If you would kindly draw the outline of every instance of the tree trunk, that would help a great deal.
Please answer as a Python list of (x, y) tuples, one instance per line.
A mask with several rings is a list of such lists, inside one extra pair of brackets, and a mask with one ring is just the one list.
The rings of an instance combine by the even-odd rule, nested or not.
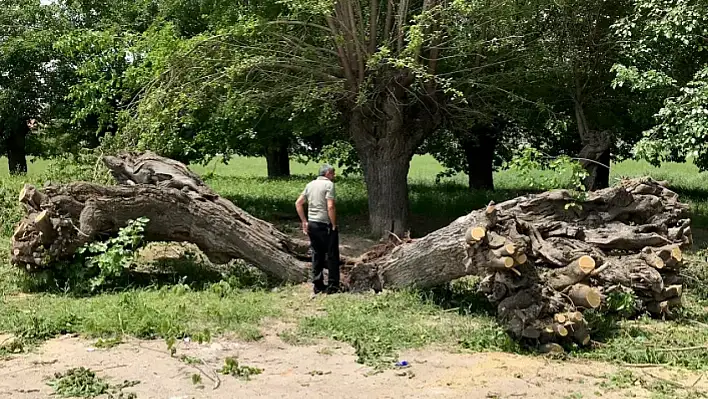
[(404, 235), (408, 226), (409, 208), (408, 185), (408, 173), (412, 156), (406, 154), (396, 153), (390, 148), (383, 147), (361, 155), (367, 191), (370, 227), (373, 235), (377, 237), (385, 237), (392, 233), (400, 237)]
[(26, 157), (26, 137), (29, 132), (29, 129), (26, 123), (19, 123), (15, 128), (10, 130), (6, 145), (9, 170), (10, 174), (16, 175), (19, 174), (26, 174), (28, 169)]
[[(588, 326), (583, 317), (584, 310), (605, 309), (608, 295), (630, 291), (637, 298), (635, 311), (647, 311), (660, 317), (670, 316), (681, 303), (683, 251), (693, 243), (687, 205), (661, 183), (648, 179), (634, 179), (611, 188), (590, 193), (585, 199), (578, 199), (565, 189), (520, 197), (473, 212), (420, 239), (392, 240), (355, 259), (342, 259), (342, 282), (353, 291), (433, 287), (470, 274), (483, 277), (480, 289), (497, 308), (498, 317), (514, 337), (542, 343), (551, 342), (586, 344), (589, 340)], [(130, 220), (147, 216), (146, 240), (194, 242), (212, 261), (221, 263), (234, 258), (243, 258), (272, 276), (291, 282), (306, 282), (308, 275), (308, 243), (292, 239), (269, 224), (253, 217), (217, 195), (182, 164), (148, 153), (141, 156), (107, 157), (103, 159), (121, 186), (102, 186), (84, 183), (45, 187), (41, 192), (27, 184), (19, 196), (27, 211), (12, 238), (12, 263), (30, 271), (52, 268), (58, 261), (71, 259), (78, 247), (107, 234), (114, 234)], [(402, 161), (393, 159), (400, 168), (407, 169)]]
[[(371, 234), (378, 237), (387, 237), (392, 233), (399, 237), (403, 236), (408, 229), (409, 206), (408, 191), (408, 174), (412, 157), (425, 138), (437, 128), (439, 121), (438, 105), (432, 100), (432, 95), (422, 104), (406, 97), (405, 85), (393, 85), (390, 91), (379, 95), (376, 104), (371, 104), (366, 107), (358, 107), (348, 111), (349, 131), (361, 163), (367, 188)], [(415, 106), (405, 106), (406, 101), (414, 102)], [(406, 80), (411, 78), (403, 76), (396, 79)]]
[(268, 178), (290, 177), (290, 166), (289, 151), (287, 143), (269, 147), (266, 150), (265, 155), (267, 163), (267, 168)]
[(82, 182), (61, 186), (48, 186), (41, 192), (27, 184), (20, 194), (20, 202), (25, 205), (27, 216), (20, 224), (13, 237), (13, 262), (32, 270), (49, 268), (56, 261), (71, 258), (77, 248), (106, 234), (114, 234), (129, 221), (142, 217), (150, 218), (145, 230), (145, 238), (149, 241), (174, 241), (195, 243), (214, 263), (224, 263), (235, 258), (244, 259), (256, 265), (269, 275), (285, 281), (298, 282), (306, 281), (308, 276), (308, 243), (292, 239), (279, 231), (271, 224), (253, 217), (215, 193), (181, 163), (148, 152), (140, 156), (105, 157), (104, 161), (121, 186), (103, 186)]
[(497, 143), (496, 130), (492, 127), (486, 126), (475, 130), (472, 137), (463, 138), (461, 141), (467, 162), (467, 169), (469, 185), (469, 190), (494, 190), (493, 173), (493, 169), (494, 155)]
[(582, 103), (575, 101), (575, 111), (579, 134), (583, 145), (584, 145), (579, 155), (581, 163), (588, 173), (588, 177), (585, 179), (584, 184), (587, 190), (593, 191), (609, 187), (610, 161), (611, 155), (612, 137), (609, 131), (598, 131), (590, 129), (585, 114)]

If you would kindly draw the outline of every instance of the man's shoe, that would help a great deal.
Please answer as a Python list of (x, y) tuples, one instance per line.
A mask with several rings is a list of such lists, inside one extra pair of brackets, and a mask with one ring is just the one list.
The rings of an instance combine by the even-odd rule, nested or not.
[(336, 286), (331, 286), (327, 288), (325, 292), (329, 295), (331, 294), (335, 294), (341, 292), (341, 291), (338, 285)]

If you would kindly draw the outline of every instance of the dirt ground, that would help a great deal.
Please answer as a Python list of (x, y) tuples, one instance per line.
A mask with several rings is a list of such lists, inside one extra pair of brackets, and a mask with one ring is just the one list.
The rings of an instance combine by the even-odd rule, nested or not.
[[(138, 384), (123, 391), (136, 393), (138, 398), (400, 398), (590, 398), (601, 396), (605, 398), (651, 397), (651, 393), (637, 386), (629, 390), (609, 390), (598, 385), (607, 379), (605, 374), (618, 372), (617, 367), (595, 362), (564, 361), (497, 353), (458, 354), (434, 350), (408, 351), (400, 356), (411, 364), (408, 368), (389, 370), (376, 374), (369, 368), (356, 363), (351, 347), (334, 342), (324, 342), (310, 346), (292, 346), (284, 343), (274, 334), (259, 342), (242, 343), (223, 339), (210, 343), (178, 342), (176, 357), (171, 357), (164, 341), (128, 341), (110, 349), (92, 348), (92, 342), (69, 336), (54, 339), (28, 354), (17, 355), (0, 363), (0, 398), (49, 398), (53, 391), (46, 383), (49, 376), (73, 367), (86, 366), (115, 385), (127, 380), (139, 380)], [(208, 375), (215, 379), (213, 370), (222, 366), (227, 356), (236, 357), (241, 364), (262, 368), (263, 372), (247, 381), (219, 374), (220, 385), (216, 390)], [(708, 392), (708, 379), (692, 373), (675, 374), (660, 368), (636, 368), (631, 371), (638, 374), (651, 372), (651, 378), (669, 379)], [(192, 374), (201, 372), (195, 367), (179, 360), (181, 354), (205, 361), (198, 367), (204, 371), (201, 388), (192, 383)]]

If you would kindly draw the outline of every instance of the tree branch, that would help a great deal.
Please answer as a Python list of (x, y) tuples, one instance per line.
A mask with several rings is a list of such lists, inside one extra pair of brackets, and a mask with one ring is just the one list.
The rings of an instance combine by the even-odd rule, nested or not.
[(407, 11), (408, 5), (408, 0), (400, 0), (398, 11), (397, 34), (398, 47), (397, 48), (399, 52), (403, 49), (404, 33), (405, 20), (407, 16), (408, 10)]
[(388, 44), (391, 38), (390, 39), (391, 30), (393, 29), (394, 17), (394, 0), (387, 0), (387, 7), (385, 19), (384, 33), (383, 42), (384, 43)]
[(369, 54), (374, 54), (376, 51), (376, 44), (378, 29), (378, 10), (379, 0), (370, 0), (370, 22), (369, 45)]
[(344, 71), (346, 79), (350, 86), (350, 90), (355, 92), (357, 90), (358, 86), (346, 54), (342, 45), (338, 42), (337, 38), (339, 34), (334, 21), (333, 17), (330, 15), (326, 17), (327, 21), (332, 33), (332, 39), (336, 47), (340, 63)]

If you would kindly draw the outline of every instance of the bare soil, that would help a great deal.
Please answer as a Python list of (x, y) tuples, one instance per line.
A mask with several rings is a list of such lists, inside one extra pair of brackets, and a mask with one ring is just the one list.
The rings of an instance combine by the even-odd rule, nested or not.
[[(358, 398), (592, 398), (624, 398), (629, 394), (634, 397), (649, 398), (652, 394), (638, 385), (628, 390), (602, 388), (599, 384), (607, 380), (607, 375), (619, 371), (617, 367), (603, 363), (555, 360), (501, 353), (452, 353), (430, 349), (404, 352), (400, 357), (411, 363), (409, 367), (375, 373), (368, 367), (356, 363), (356, 357), (350, 347), (336, 342), (322, 342), (308, 346), (293, 346), (283, 343), (276, 335), (269, 335), (263, 341), (246, 343), (223, 339), (209, 343), (178, 342), (176, 355), (171, 357), (164, 342), (131, 340), (110, 349), (95, 349), (92, 341), (66, 336), (49, 341), (31, 353), (14, 356), (0, 363), (0, 398), (48, 398), (53, 391), (46, 383), (48, 377), (73, 367), (88, 367), (115, 384), (128, 380), (140, 380), (139, 384), (123, 391), (136, 393), (138, 398)], [(696, 374), (684, 372), (678, 373), (659, 368), (633, 368), (633, 372), (648, 378), (670, 380), (708, 392), (708, 379)], [(228, 356), (237, 358), (240, 364), (262, 368), (263, 372), (247, 381), (225, 375), (218, 375), (219, 387), (214, 390), (215, 370), (221, 367)], [(191, 365), (178, 359), (182, 355), (198, 358), (206, 364)], [(192, 374), (203, 372), (201, 386), (192, 383)]]

